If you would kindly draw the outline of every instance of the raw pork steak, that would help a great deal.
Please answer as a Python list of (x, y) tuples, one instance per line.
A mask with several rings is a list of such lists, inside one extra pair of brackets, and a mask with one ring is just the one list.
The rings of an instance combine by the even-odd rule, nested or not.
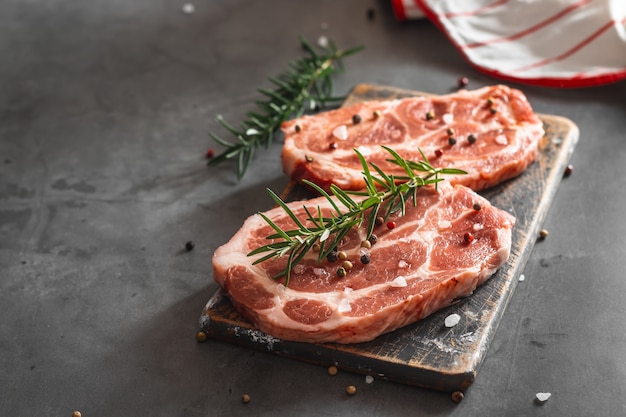
[(421, 160), (418, 148), (424, 152), (430, 163), (436, 167), (453, 167), (467, 171), (468, 175), (447, 178), (454, 184), (463, 184), (477, 191), (490, 187), (520, 174), (537, 156), (538, 144), (544, 133), (542, 122), (534, 113), (522, 91), (499, 85), (442, 96), (416, 97), (385, 101), (368, 101), (312, 116), (306, 116), (285, 122), (282, 127), (285, 139), (282, 154), (283, 171), (296, 181), (307, 179), (326, 189), (333, 183), (345, 190), (364, 189), (360, 163), (353, 149), (357, 148), (369, 161), (377, 164), (387, 173), (402, 174), (401, 168), (387, 162), (388, 155), (379, 145), (388, 145), (407, 160)]
[[(359, 261), (365, 250), (360, 247), (366, 233), (365, 226), (353, 228), (337, 249), (346, 252), (354, 266), (342, 279), (336, 272), (342, 261), (316, 263), (317, 254), (311, 253), (299, 264), (294, 267), (288, 286), (271, 278), (286, 266), (286, 256), (252, 266), (255, 257), (246, 256), (251, 250), (268, 243), (265, 237), (274, 232), (258, 214), (251, 216), (229, 242), (216, 250), (213, 257), (214, 279), (225, 289), (237, 310), (262, 331), (281, 339), (306, 342), (327, 342), (350, 343), (369, 341), (382, 334), (417, 321), (465, 296), (469, 295), (486, 280), (508, 259), (511, 243), (511, 234), (515, 221), (513, 216), (493, 206), (485, 199), (466, 187), (441, 182), (438, 191), (431, 187), (419, 189), (417, 206), (408, 202), (406, 214), (401, 218), (397, 213), (390, 218), (398, 225), (391, 230), (384, 224), (373, 229), (378, 241), (369, 249), (370, 263), (364, 264)], [(331, 211), (328, 201), (321, 197), (312, 200), (290, 203), (290, 207), (301, 219), (305, 219), (304, 204), (314, 213), (318, 205), (327, 216)], [(264, 213), (284, 230), (296, 228), (280, 207)]]

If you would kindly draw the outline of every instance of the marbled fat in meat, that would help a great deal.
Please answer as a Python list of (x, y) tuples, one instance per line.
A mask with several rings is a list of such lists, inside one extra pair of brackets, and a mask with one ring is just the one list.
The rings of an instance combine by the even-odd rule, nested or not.
[[(389, 155), (380, 145), (389, 146), (407, 160), (422, 160), (418, 148), (424, 152), (430, 163), (436, 167), (453, 167), (467, 171), (468, 175), (449, 177), (451, 183), (465, 185), (477, 191), (493, 186), (521, 174), (536, 157), (540, 139), (544, 136), (543, 124), (521, 91), (500, 85), (469, 91), (462, 91), (448, 95), (429, 97), (415, 97), (385, 101), (368, 101), (311, 116), (306, 116), (283, 123), (282, 128), (285, 138), (282, 153), (283, 171), (296, 181), (307, 179), (327, 189), (333, 183), (345, 190), (363, 189), (362, 167), (353, 149), (358, 149), (369, 162), (375, 163), (389, 174), (402, 174), (401, 169), (387, 161)], [(349, 135), (342, 140), (332, 133), (338, 126), (345, 126)], [(354, 124), (353, 116), (359, 114), (361, 122)], [(473, 144), (467, 139), (471, 134), (477, 139)], [(449, 144), (449, 137), (455, 138), (456, 144)]]
[[(339, 277), (336, 272), (341, 262), (317, 261), (317, 253), (309, 253), (302, 262), (294, 267), (287, 287), (283, 279), (276, 280), (271, 278), (286, 266), (286, 257), (253, 265), (257, 257), (246, 255), (254, 249), (269, 242), (265, 238), (274, 231), (258, 214), (251, 216), (229, 242), (217, 249), (213, 255), (214, 278), (227, 292), (235, 307), (259, 329), (275, 337), (291, 341), (353, 343), (371, 340), (382, 334), (417, 321), (471, 293), (491, 276), (509, 257), (514, 217), (491, 205), (488, 201), (465, 186), (453, 186), (444, 180), (436, 191), (432, 186), (419, 189), (416, 207), (409, 203), (405, 215), (394, 214), (391, 218), (397, 227), (378, 226), (373, 230), (379, 240), (369, 250), (371, 262), (365, 265), (360, 262), (360, 244), (366, 236), (366, 225), (351, 230), (337, 249), (346, 252), (354, 266), (345, 277)], [(332, 208), (324, 197), (311, 200), (289, 203), (290, 208), (304, 221), (304, 204), (314, 213), (318, 207), (328, 216)], [(294, 223), (280, 207), (264, 213), (284, 230), (294, 228)], [(463, 238), (469, 232), (474, 239), (469, 243)], [(473, 208), (475, 203), (482, 205), (480, 211)]]

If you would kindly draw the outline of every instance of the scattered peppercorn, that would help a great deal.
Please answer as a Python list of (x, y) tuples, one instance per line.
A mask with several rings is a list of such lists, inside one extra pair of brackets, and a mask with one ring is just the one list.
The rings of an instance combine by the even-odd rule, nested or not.
[(457, 84), (459, 88), (461, 88), (466, 86), (469, 84), (469, 80), (468, 78), (463, 76), (464, 77), (460, 77), (457, 81)]
[(347, 271), (346, 270), (344, 267), (339, 267), (337, 270), (337, 275), (341, 278), (345, 277), (347, 275)]
[(440, 149), (436, 149), (438, 150), (435, 150), (435, 155), (436, 157), (440, 157), (444, 154), (443, 153)]
[(573, 170), (573, 165), (567, 165), (566, 170), (565, 168), (564, 175), (565, 177), (569, 177), (572, 174)]
[(375, 245), (376, 244), (378, 239), (376, 235), (374, 234), (372, 234), (368, 239), (371, 245)]
[(373, 112), (373, 117), (375, 118), (379, 118), (381, 116), (381, 112), (378, 110), (377, 110)]
[(195, 246), (195, 244), (191, 241), (189, 241), (185, 243), (185, 248), (188, 252), (193, 250)]
[(362, 120), (360, 115), (358, 114), (354, 114), (352, 118), (353, 124), (359, 124)]
[(494, 99), (491, 97), (490, 96), (487, 100), (487, 104), (490, 106), (492, 106), (494, 103)]
[(431, 120), (435, 117), (434, 112), (430, 111), (429, 110), (426, 114), (426, 120)]
[(328, 374), (332, 376), (333, 376), (337, 375), (338, 371), (338, 368), (335, 366), (330, 366), (328, 369)]
[(337, 261), (338, 257), (337, 252), (335, 251), (331, 251), (327, 256), (327, 261), (332, 263)]
[(82, 415), (80, 411), (75, 411), (72, 413), (72, 417), (81, 417)]
[(468, 243), (472, 243), (474, 239), (474, 236), (468, 232), (466, 232), (463, 237), (465, 242)]
[(363, 264), (369, 264), (371, 260), (370, 255), (368, 254), (363, 254), (360, 258), (360, 262)]
[(469, 143), (469, 144), (473, 144), (475, 143), (477, 139), (475, 135), (473, 134), (469, 134), (471, 135), (468, 135), (467, 139)]
[(209, 149), (208, 149), (205, 155), (206, 158), (209, 159), (213, 158), (215, 154), (215, 150), (211, 148)]
[(299, 133), (301, 130), (301, 126), (298, 124), (296, 124), (294, 128), (297, 133)]
[(464, 393), (460, 391), (456, 391), (452, 393), (451, 397), (452, 401), (456, 403), (460, 403), (464, 398)]
[(446, 132), (448, 135), (449, 136), (453, 136), (455, 132), (453, 128), (448, 128)]
[(343, 261), (347, 259), (347, 253), (344, 251), (339, 251), (337, 254), (338, 258)]
[(250, 402), (251, 398), (250, 395), (246, 394), (243, 394), (241, 397), (242, 403), (246, 404)]
[(351, 270), (353, 268), (353, 264), (349, 260), (345, 260), (342, 264), (342, 267), (347, 271)]
[(476, 211), (480, 211), (482, 207), (481, 207), (480, 203), (477, 202), (473, 204), (473, 209)]
[(384, 218), (380, 216), (379, 216), (377, 217), (376, 217), (375, 221), (375, 225), (377, 226), (381, 226), (384, 222)]
[(312, 250), (315, 252), (319, 252), (321, 247), (320, 246), (318, 243), (316, 243), (312, 245)]
[(330, 150), (333, 150), (337, 148), (337, 146), (336, 142), (332, 141), (334, 142), (330, 142), (329, 147)]
[(356, 393), (356, 387), (352, 385), (350, 385), (346, 387), (346, 393), (349, 395), (355, 395)]
[(457, 142), (457, 140), (455, 138), (451, 137), (448, 138), (448, 143), (450, 146), (454, 146)]
[(390, 221), (388, 222), (387, 223), (387, 228), (390, 229), (390, 230), (395, 228), (396, 227), (396, 223), (394, 221)]
[(305, 156), (305, 160), (310, 163), (311, 162), (313, 162), (314, 158), (310, 156), (306, 155)]
[(196, 334), (196, 341), (201, 343), (206, 341), (207, 340), (207, 336), (205, 332), (203, 331), (198, 331)]
[(546, 229), (542, 229), (539, 234), (539, 236), (541, 239), (545, 239), (549, 234), (549, 233)]
[(360, 246), (361, 248), (370, 249), (371, 247), (371, 243), (367, 240), (365, 240), (361, 242)]
[(490, 110), (489, 110), (492, 115), (496, 114), (497, 113), (497, 109), (493, 107), (491, 107)]

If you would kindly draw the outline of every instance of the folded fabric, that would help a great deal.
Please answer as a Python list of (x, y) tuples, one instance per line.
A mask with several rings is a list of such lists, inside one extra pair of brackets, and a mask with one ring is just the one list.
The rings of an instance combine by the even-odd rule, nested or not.
[[(475, 68), (494, 77), (527, 84), (556, 87), (581, 87), (612, 83), (626, 78), (626, 0), (414, 0), (411, 7), (417, 7), (446, 34), (455, 46)], [(397, 10), (407, 1), (393, 1), (397, 18), (411, 18), (415, 12), (403, 15)]]

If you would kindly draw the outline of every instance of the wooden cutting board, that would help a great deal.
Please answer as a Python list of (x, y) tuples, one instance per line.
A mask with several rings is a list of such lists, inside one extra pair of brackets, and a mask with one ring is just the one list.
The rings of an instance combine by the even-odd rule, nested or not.
[[(414, 324), (381, 336), (370, 342), (346, 345), (336, 344), (313, 344), (284, 341), (260, 332), (254, 328), (236, 312), (222, 291), (218, 290), (208, 302), (200, 316), (200, 328), (211, 338), (258, 350), (325, 366), (335, 365), (340, 369), (406, 384), (446, 391), (465, 391), (474, 381), (501, 319), (539, 234), (541, 227), (579, 136), (578, 127), (571, 121), (562, 117), (550, 115), (540, 115), (545, 127), (546, 134), (541, 142), (539, 156), (521, 176), (481, 193), (496, 206), (513, 214), (518, 219), (514, 228), (511, 255), (507, 263), (471, 296)], [(348, 96), (345, 105), (364, 100), (400, 98), (415, 95), (429, 95), (422, 92), (402, 90), (390, 87), (361, 84), (355, 87)], [(445, 317), (455, 312), (461, 316), (461, 322), (450, 329), (444, 326)], [(292, 196), (301, 191), (296, 188), (286, 193)]]

